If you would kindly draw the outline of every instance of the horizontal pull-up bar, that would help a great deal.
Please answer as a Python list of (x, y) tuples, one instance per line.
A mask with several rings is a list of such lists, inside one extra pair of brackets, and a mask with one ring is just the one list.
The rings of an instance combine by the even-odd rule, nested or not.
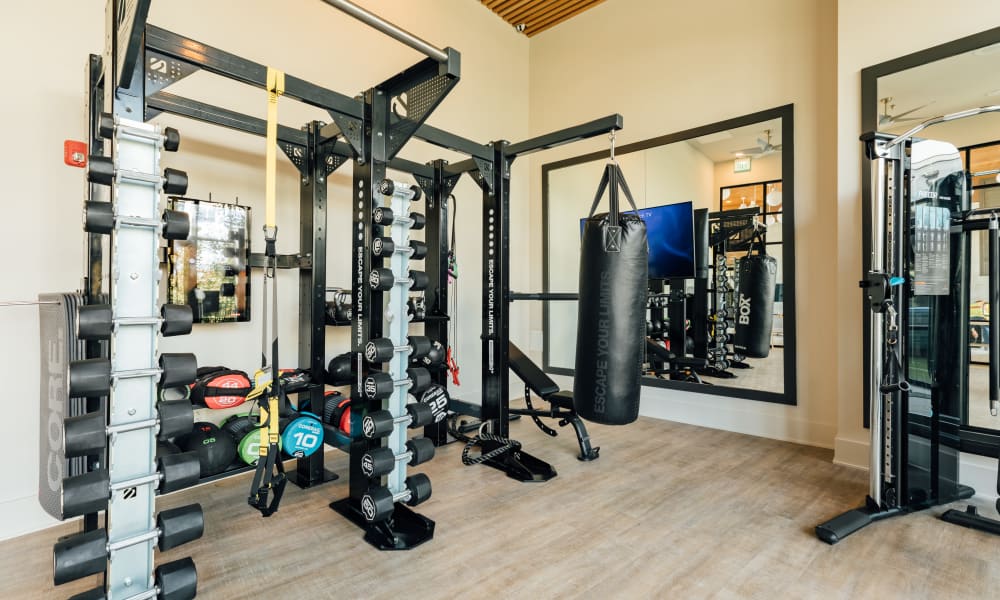
[(887, 142), (884, 147), (886, 151), (904, 142), (926, 128), (945, 122), (962, 119), (992, 112), (1000, 112), (1000, 105), (993, 105), (968, 109), (957, 112), (931, 118), (915, 126), (911, 129)]
[(579, 300), (578, 293), (564, 293), (552, 292), (530, 293), (510, 292), (508, 296), (508, 301), (529, 300), (554, 301), (568, 301)]
[(372, 13), (347, 0), (323, 0), (328, 4), (346, 13), (360, 21), (433, 59), (441, 63), (447, 62), (448, 54), (442, 50)]

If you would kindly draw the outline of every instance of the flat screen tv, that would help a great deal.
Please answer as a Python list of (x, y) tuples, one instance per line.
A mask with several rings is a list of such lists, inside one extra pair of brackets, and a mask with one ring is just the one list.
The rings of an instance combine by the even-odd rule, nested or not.
[[(695, 272), (693, 203), (689, 201), (642, 209), (637, 212), (646, 224), (649, 248), (649, 263), (648, 270), (650, 279), (694, 278)], [(582, 232), (585, 219), (581, 219), (581, 236)]]

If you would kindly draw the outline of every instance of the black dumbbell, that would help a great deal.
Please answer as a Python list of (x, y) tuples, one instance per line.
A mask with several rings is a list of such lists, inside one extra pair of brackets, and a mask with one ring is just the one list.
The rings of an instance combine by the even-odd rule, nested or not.
[(392, 196), (398, 192), (402, 195), (407, 195), (406, 192), (409, 192), (411, 201), (418, 201), (421, 197), (421, 191), (419, 187), (415, 185), (410, 185), (398, 183), (388, 179), (383, 179), (379, 185), (378, 192), (385, 196)]
[(390, 411), (386, 410), (375, 411), (365, 415), (362, 421), (362, 431), (367, 439), (376, 439), (390, 434), (397, 424), (403, 424), (411, 429), (433, 424), (435, 416), (431, 406), (421, 402), (406, 404), (406, 414), (399, 417), (393, 417)]
[(369, 284), (374, 290), (383, 291), (390, 290), (395, 284), (409, 284), (409, 289), (413, 291), (425, 290), (429, 283), (429, 279), (426, 273), (422, 271), (410, 270), (407, 279), (396, 280), (392, 270), (388, 268), (378, 268), (370, 272), (369, 279)]
[(395, 503), (402, 501), (411, 506), (419, 505), (431, 496), (431, 486), (429, 478), (423, 474), (416, 474), (409, 477), (405, 480), (406, 489), (394, 494), (387, 487), (378, 487), (370, 489), (361, 499), (361, 510), (366, 520), (370, 522), (379, 522), (387, 519), (393, 514)]
[(390, 256), (394, 253), (408, 254), (411, 259), (418, 260), (424, 259), (427, 254), (427, 246), (422, 242), (415, 240), (411, 240), (408, 247), (404, 248), (397, 248), (391, 237), (377, 237), (373, 239), (372, 248), (372, 252), (375, 257), (381, 257)]
[[(77, 335), (82, 340), (102, 340), (109, 339), (113, 331), (115, 323), (110, 304), (84, 305), (78, 308)], [(161, 307), (161, 317), (119, 319), (117, 324), (139, 324), (146, 323), (153, 324), (160, 323), (160, 333), (165, 337), (190, 334), (194, 317), (190, 305), (166, 304)]]
[(361, 461), (361, 470), (368, 477), (379, 477), (392, 472), (395, 468), (397, 462), (406, 461), (409, 465), (414, 466), (429, 461), (434, 457), (435, 449), (433, 442), (428, 438), (413, 438), (406, 442), (407, 451), (400, 454), (394, 454), (392, 449), (383, 447), (370, 450), (363, 455)]
[(63, 436), (64, 455), (68, 458), (98, 454), (105, 448), (107, 436), (141, 429), (156, 428), (158, 440), (162, 441), (191, 432), (193, 425), (193, 408), (189, 400), (163, 400), (157, 403), (158, 418), (138, 421), (122, 425), (107, 426), (104, 411), (97, 411), (64, 419)]
[[(69, 397), (91, 397), (106, 396), (111, 390), (111, 360), (100, 358), (71, 361), (68, 368)], [(116, 373), (115, 378), (143, 377), (159, 373), (161, 387), (169, 388), (192, 384), (197, 377), (197, 363), (195, 355), (191, 353), (163, 353), (160, 357), (158, 369), (143, 369)]]
[(391, 360), (396, 352), (408, 353), (412, 359), (418, 359), (427, 355), (432, 350), (432, 344), (429, 338), (425, 336), (408, 336), (408, 345), (394, 346), (391, 340), (387, 338), (379, 338), (369, 341), (365, 348), (365, 356), (369, 363), (378, 364)]
[(200, 538), (204, 530), (204, 516), (200, 504), (192, 504), (160, 512), (157, 518), (156, 527), (150, 531), (112, 542), (108, 542), (106, 531), (101, 529), (72, 536), (55, 544), (53, 551), (54, 561), (54, 584), (58, 585), (97, 573), (104, 570), (108, 554), (134, 545), (156, 540), (161, 552)]
[[(117, 124), (114, 115), (110, 113), (101, 113), (98, 122), (98, 133), (100, 137), (109, 140), (113, 138)], [(173, 152), (178, 150), (180, 142), (180, 134), (175, 128), (167, 127), (162, 130), (163, 146), (164, 151)]]
[(387, 226), (397, 222), (401, 222), (409, 225), (411, 229), (416, 230), (423, 229), (426, 224), (426, 217), (420, 213), (410, 213), (409, 217), (397, 219), (391, 209), (387, 207), (377, 207), (373, 209), (372, 218), (375, 225)]
[(106, 470), (98, 470), (62, 479), (60, 515), (64, 519), (105, 510), (112, 493), (122, 490), (152, 483), (156, 485), (160, 493), (168, 493), (189, 487), (198, 483), (200, 478), (200, 460), (197, 452), (188, 452), (157, 457), (158, 472), (121, 482), (111, 484)]
[(395, 387), (408, 387), (411, 393), (420, 393), (432, 384), (432, 380), (429, 371), (421, 367), (414, 367), (407, 370), (407, 378), (397, 380), (393, 380), (389, 373), (381, 372), (372, 373), (364, 380), (364, 392), (366, 397), (370, 399), (382, 399), (390, 396)]
[[(117, 172), (115, 167), (114, 160), (110, 157), (95, 155), (89, 158), (89, 166), (87, 175), (90, 182), (103, 185), (113, 185)], [(188, 177), (185, 171), (166, 167), (161, 178), (162, 191), (167, 194), (175, 194), (182, 195), (186, 193), (188, 186)]]
[[(87, 201), (84, 208), (84, 230), (90, 233), (109, 234), (114, 230), (115, 218), (113, 206), (110, 202)], [(190, 216), (182, 211), (166, 210), (162, 214), (161, 235), (168, 240), (184, 240), (190, 235)]]

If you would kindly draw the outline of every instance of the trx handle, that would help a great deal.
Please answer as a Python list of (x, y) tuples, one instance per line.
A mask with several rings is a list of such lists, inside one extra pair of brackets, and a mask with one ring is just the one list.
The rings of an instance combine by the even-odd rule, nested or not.
[[(267, 409), (261, 403), (260, 412), (261, 421), (266, 424), (261, 430), (262, 442), (259, 449), (259, 456), (251, 488), (251, 494), (248, 498), (248, 504), (261, 512), (262, 516), (268, 517), (277, 511), (287, 482), (282, 461), (280, 459), (279, 437), (278, 400), (277, 396), (272, 395), (268, 398)], [(268, 496), (272, 491), (273, 495), (269, 503)], [(263, 443), (266, 436), (267, 443)]]

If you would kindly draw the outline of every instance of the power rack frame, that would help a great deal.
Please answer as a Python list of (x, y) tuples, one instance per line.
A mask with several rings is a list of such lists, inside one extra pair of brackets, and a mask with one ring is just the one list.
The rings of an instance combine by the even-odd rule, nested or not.
[[(370, 14), (367, 19), (352, 15), (429, 56), (355, 99), (291, 75), (285, 77), (284, 96), (327, 111), (333, 123), (312, 121), (299, 128), (278, 125), (278, 145), (300, 173), (300, 246), (298, 254), (278, 256), (278, 267), (299, 269), (299, 365), (310, 369), (314, 382), (323, 382), (326, 353), (325, 330), (327, 178), (346, 162), (354, 163), (354, 182), (371, 191), (390, 169), (412, 175), (426, 197), (426, 259), (428, 311), (424, 334), (448, 348), (448, 198), (461, 175), (468, 172), (483, 190), (483, 265), (485, 273), (483, 295), (483, 359), (482, 406), (452, 400), (451, 411), (483, 418), (496, 436), (507, 437), (509, 404), (508, 373), (510, 166), (519, 156), (621, 129), (622, 117), (617, 114), (514, 144), (503, 141), (482, 144), (429, 125), (424, 121), (460, 79), (460, 54), (452, 48), (438, 50)], [(117, 52), (89, 56), (90, 147), (99, 153), (102, 141), (96, 133), (97, 117), (112, 104), (121, 112), (147, 121), (161, 114), (172, 114), (264, 137), (267, 123), (262, 119), (171, 93), (166, 88), (200, 70), (265, 90), (268, 67), (147, 23), (150, 0), (139, 0), (123, 9), (108, 2), (109, 22), (114, 23), (118, 42)], [(382, 294), (352, 278), (353, 313), (352, 340), (355, 368), (352, 396), (356, 426), (366, 411), (381, 408), (362, 398), (357, 386), (369, 369), (362, 356), (365, 341), (382, 333), (382, 311), (367, 308), (381, 306)], [(487, 463), (522, 481), (544, 480), (556, 474), (550, 466), (520, 450)], [(365, 276), (382, 262), (365, 250), (381, 229), (358, 215), (371, 215), (371, 194), (366, 194), (352, 224), (352, 234), (361, 225), (361, 236), (355, 236), (354, 257)], [(441, 159), (424, 165), (396, 156), (412, 137), (470, 157), (451, 166)], [(85, 286), (90, 303), (101, 299), (105, 258), (101, 239), (89, 235), (88, 270)], [(360, 473), (360, 455), (379, 442), (358, 439), (351, 444), (350, 509), (340, 511), (357, 514), (357, 502), (372, 482)], [(298, 460), (290, 479), (301, 487), (313, 486), (336, 477), (325, 469), (323, 451)], [(381, 548), (412, 547), (404, 526), (360, 524), (368, 531), (368, 541)], [(444, 423), (426, 427), (425, 434), (440, 445), (449, 441)], [(318, 383), (306, 391), (314, 408), (323, 401), (323, 385)], [(393, 99), (407, 95), (405, 116), (394, 109)], [(85, 516), (84, 530), (98, 527), (98, 514)], [(435, 383), (447, 385), (447, 371), (434, 372)], [(117, 61), (119, 77), (112, 81), (108, 61)], [(87, 356), (99, 356), (102, 348), (92, 343)], [(250, 266), (263, 266), (261, 255), (253, 255)], [(92, 187), (88, 199), (97, 199), (100, 192)], [(327, 3), (346, 11), (342, 3), (331, 0)], [(100, 406), (101, 399), (91, 399), (92, 406)]]

